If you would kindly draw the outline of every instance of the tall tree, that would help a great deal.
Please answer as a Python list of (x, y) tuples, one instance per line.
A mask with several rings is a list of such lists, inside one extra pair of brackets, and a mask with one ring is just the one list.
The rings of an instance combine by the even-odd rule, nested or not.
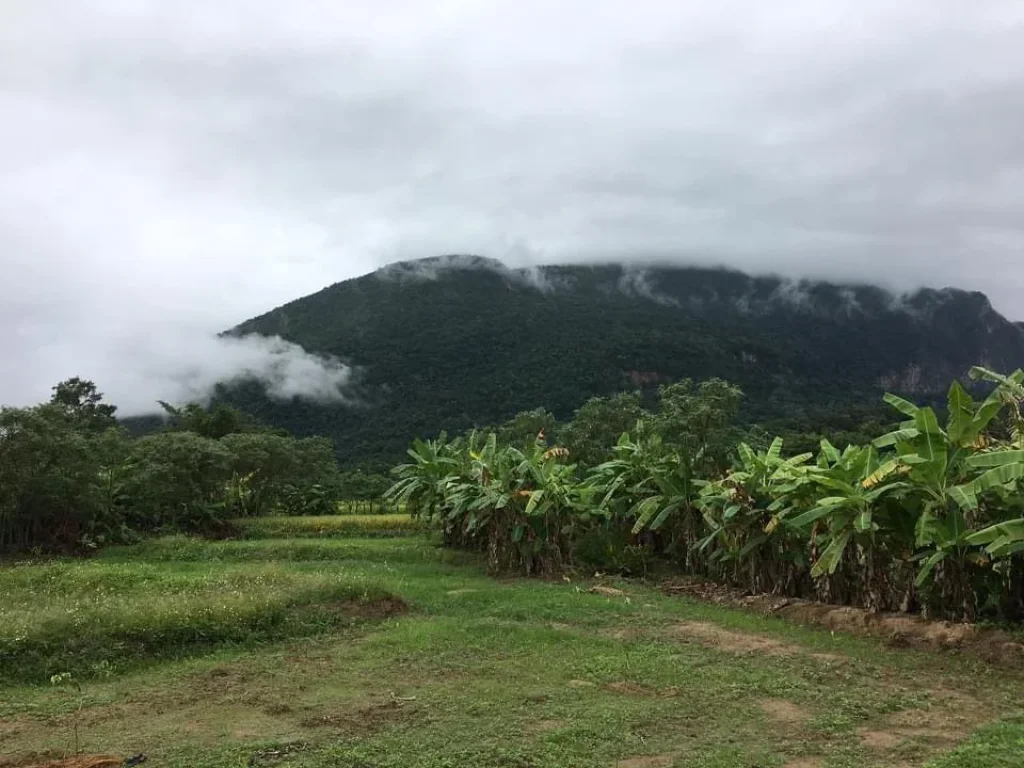
[(49, 403), (59, 407), (79, 425), (97, 431), (101, 431), (115, 425), (116, 406), (103, 402), (103, 394), (99, 392), (95, 383), (89, 380), (73, 377), (57, 384), (52, 388), (53, 394)]
[(739, 388), (721, 379), (713, 378), (696, 383), (689, 379), (660, 387), (658, 412), (654, 419), (654, 427), (667, 445), (672, 446), (699, 460), (702, 469), (721, 470), (728, 466), (732, 447), (735, 442), (727, 429), (738, 413), (743, 394)]
[(612, 448), (623, 433), (634, 430), (637, 423), (646, 413), (640, 405), (640, 393), (622, 393), (611, 397), (596, 397), (589, 400), (575, 412), (573, 419), (562, 432), (561, 440), (568, 449), (574, 461), (587, 466), (595, 466), (610, 457)]

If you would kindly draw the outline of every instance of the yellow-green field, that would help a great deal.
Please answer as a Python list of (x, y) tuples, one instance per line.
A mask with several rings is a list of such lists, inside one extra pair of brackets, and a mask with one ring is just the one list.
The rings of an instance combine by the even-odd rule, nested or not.
[(238, 530), (241, 537), (251, 539), (309, 537), (319, 538), (364, 536), (369, 537), (403, 535), (422, 531), (422, 524), (406, 514), (376, 515), (285, 516), (246, 518), (233, 521), (232, 525)]

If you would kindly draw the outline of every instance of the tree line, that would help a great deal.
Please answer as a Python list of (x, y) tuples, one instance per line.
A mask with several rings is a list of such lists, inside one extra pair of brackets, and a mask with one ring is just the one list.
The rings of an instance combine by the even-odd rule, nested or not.
[(685, 572), (714, 578), (749, 589), (883, 610), (909, 610), (946, 618), (1024, 618), (1024, 417), (1024, 371), (1005, 376), (977, 367), (970, 374), (989, 388), (977, 400), (959, 380), (951, 385), (943, 413), (890, 394), (883, 399), (896, 415), (893, 425), (862, 443), (837, 444), (822, 438), (813, 451), (786, 452), (784, 439), (737, 433), (730, 425), (742, 393), (722, 380), (662, 386), (653, 407), (645, 408), (631, 395), (589, 402), (553, 440), (544, 411), (529, 412), (497, 430), (415, 443), (386, 496), (441, 527), (446, 545), (485, 551), (491, 571), (546, 575), (578, 562), (630, 571), (643, 566), (652, 555), (671, 558)]
[[(105, 402), (95, 383), (75, 377), (55, 386), (50, 401), (30, 408), (0, 408), (0, 550), (68, 551), (133, 540), (146, 533), (174, 531), (210, 532), (223, 529), (232, 518), (271, 514), (336, 514), (340, 511), (382, 511), (379, 499), (387, 484), (387, 478), (339, 469), (332, 442), (325, 438), (294, 438), (283, 431), (265, 427), (225, 403), (208, 409), (198, 404), (175, 406), (162, 402), (167, 421), (160, 431), (134, 439), (116, 421), (116, 406)], [(350, 502), (338, 509), (340, 499)]]

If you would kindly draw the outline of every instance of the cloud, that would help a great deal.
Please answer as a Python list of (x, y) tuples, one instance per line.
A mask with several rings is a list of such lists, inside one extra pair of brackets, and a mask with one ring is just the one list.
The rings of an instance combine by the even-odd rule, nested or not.
[(443, 277), (445, 273), (455, 270), (487, 270), (499, 275), (508, 282), (533, 288), (543, 293), (549, 293), (569, 285), (566, 281), (541, 265), (529, 264), (523, 266), (513, 267), (502, 261), (468, 254), (446, 254), (410, 261), (400, 261), (385, 265), (375, 272), (379, 279), (389, 281), (428, 280), (434, 281)]
[(623, 270), (617, 285), (618, 290), (630, 296), (635, 296), (665, 305), (674, 305), (679, 304), (676, 300), (659, 292), (653, 283), (651, 273), (641, 266), (629, 265)]
[(1015, 2), (801, 0), (781, 5), (742, 0), (622, 3), (617, 0), (464, 0), (370, 3), (114, 0), (38, 1), (4, 7), (0, 39), (0, 402), (33, 402), (62, 377), (89, 374), (106, 391), (134, 401), (205, 357), (189, 349), (237, 322), (328, 284), (406, 258), (470, 252), (521, 266), (603, 260), (726, 265), (758, 273), (876, 283), (900, 293), (924, 284), (983, 290), (1009, 316), (1024, 320), (1024, 220), (1020, 215), (1024, 185), (1024, 9)]
[[(158, 399), (173, 403), (208, 402), (218, 384), (249, 380), (260, 380), (270, 398), (282, 400), (299, 398), (320, 403), (354, 403), (354, 396), (348, 391), (354, 371), (337, 359), (307, 353), (300, 347), (280, 338), (251, 335), (238, 337), (213, 335), (198, 331), (164, 328), (152, 336), (141, 338), (131, 332), (113, 332), (108, 340), (76, 358), (73, 367), (67, 365), (67, 347), (60, 344), (35, 348), (36, 364), (45, 377), (39, 381), (56, 383), (70, 371), (77, 371), (99, 383), (107, 401), (118, 405), (121, 416), (134, 416), (160, 412)], [(13, 402), (31, 403), (43, 399), (49, 392), (31, 386), (32, 379), (19, 392), (17, 380), (7, 379)]]
[(105, 393), (110, 401), (119, 404), (120, 413), (127, 416), (151, 413), (160, 410), (153, 397), (173, 403), (204, 402), (211, 397), (217, 384), (254, 379), (262, 382), (269, 397), (281, 400), (300, 398), (320, 403), (348, 403), (347, 389), (352, 373), (351, 369), (340, 361), (307, 353), (300, 347), (280, 338), (250, 335), (241, 337), (181, 336), (165, 337), (138, 349), (125, 376), (114, 378)]

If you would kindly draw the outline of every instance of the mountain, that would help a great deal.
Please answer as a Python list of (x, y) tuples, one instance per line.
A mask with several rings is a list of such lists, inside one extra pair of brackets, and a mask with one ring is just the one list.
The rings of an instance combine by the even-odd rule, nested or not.
[(381, 465), (401, 457), (411, 437), (502, 422), (519, 411), (544, 406), (563, 419), (589, 397), (689, 378), (722, 377), (740, 385), (746, 394), (745, 417), (763, 421), (853, 403), (875, 402), (885, 389), (927, 400), (943, 394), (950, 381), (978, 363), (1004, 371), (1024, 365), (1024, 328), (998, 314), (983, 294), (947, 288), (897, 296), (878, 287), (756, 277), (729, 270), (663, 266), (552, 266), (517, 271), (485, 258), (452, 256), (400, 263), (329, 287), (241, 324), (229, 333), (279, 335), (312, 351), (338, 357), (356, 368), (352, 406), (269, 401), (255, 383), (234, 386), (227, 398), (266, 422), (303, 434), (328, 434), (334, 438), (343, 461)]

